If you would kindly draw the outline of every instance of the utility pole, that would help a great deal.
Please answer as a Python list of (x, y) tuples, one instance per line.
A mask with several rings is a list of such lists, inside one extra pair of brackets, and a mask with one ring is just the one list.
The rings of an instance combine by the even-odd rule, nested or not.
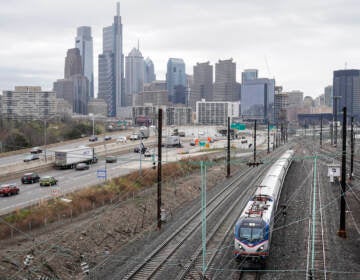
[(44, 150), (45, 162), (47, 162), (47, 156), (46, 152), (47, 148), (47, 122), (45, 117), (44, 122)]
[(346, 181), (345, 183), (346, 177), (346, 139), (347, 125), (346, 121), (347, 116), (346, 107), (344, 107), (343, 110), (343, 118), (342, 149), (342, 160), (341, 181), (341, 199), (340, 204), (341, 202), (340, 217), (340, 228), (338, 232), (338, 236), (345, 238), (346, 238), (346, 234), (345, 225), (346, 225), (345, 218), (346, 218), (345, 213), (345, 203)]
[(163, 112), (161, 108), (159, 108), (158, 113), (158, 163), (157, 182), (157, 205), (158, 211), (157, 215), (158, 223), (158, 229), (161, 230), (161, 182), (162, 178), (161, 174), (161, 170), (162, 164), (161, 166), (162, 158), (161, 160), (162, 140), (162, 118)]
[(230, 117), (228, 117), (227, 134), (227, 176), (229, 179), (230, 175)]
[(334, 123), (333, 119), (330, 123), (330, 132), (331, 146), (333, 146), (333, 140), (334, 142), (333, 137), (333, 123)]
[(254, 156), (253, 154), (254, 159), (253, 161), (255, 165), (256, 161), (256, 126), (257, 122), (255, 119), (254, 126), (254, 142), (253, 140), (254, 144)]
[(320, 148), (322, 148), (322, 130), (323, 120), (323, 116), (321, 113), (320, 118)]
[(353, 178), (353, 170), (354, 164), (353, 166), (354, 158), (354, 124), (353, 126), (354, 122), (354, 118), (352, 115), (351, 120), (351, 153), (350, 170), (350, 180), (354, 179)]
[(333, 99), (334, 97), (335, 117), (335, 122), (334, 124), (335, 128), (334, 135), (335, 133), (334, 138), (334, 146), (337, 147), (337, 106), (338, 108), (337, 104), (337, 100), (342, 97), (340, 96), (334, 96)]
[(270, 123), (268, 119), (267, 129), (268, 127), (267, 132), (267, 152), (269, 155), (270, 151), (270, 131), (269, 133), (270, 129)]

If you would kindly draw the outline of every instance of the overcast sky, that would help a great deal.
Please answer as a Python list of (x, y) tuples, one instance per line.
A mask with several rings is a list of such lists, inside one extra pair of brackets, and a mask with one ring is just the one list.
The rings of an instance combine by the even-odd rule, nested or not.
[[(220, 59), (233, 58), (236, 63), (237, 79), (241, 83), (241, 72), (248, 68), (258, 68), (260, 77), (275, 77), (277, 85), (282, 85), (285, 91), (300, 89), (307, 95), (315, 97), (323, 93), (324, 87), (332, 83), (333, 70), (348, 68), (360, 69), (360, 0), (122, 0), (120, 5), (123, 27), (123, 47), (125, 57), (140, 39), (140, 50), (145, 58), (149, 56), (154, 62), (157, 79), (165, 79), (166, 64), (169, 57), (184, 58), (187, 73), (192, 74), (194, 65), (198, 62), (210, 61), (213, 66)], [(0, 0), (0, 90), (13, 89), (15, 85), (40, 85), (47, 90), (52, 89), (52, 84), (56, 79), (63, 78), (64, 60), (67, 50), (75, 46), (76, 27), (85, 25), (91, 26), (94, 44), (94, 59), (95, 93), (97, 93), (97, 73), (98, 54), (102, 52), (102, 28), (111, 25), (116, 11), (116, 1), (99, 0)]]

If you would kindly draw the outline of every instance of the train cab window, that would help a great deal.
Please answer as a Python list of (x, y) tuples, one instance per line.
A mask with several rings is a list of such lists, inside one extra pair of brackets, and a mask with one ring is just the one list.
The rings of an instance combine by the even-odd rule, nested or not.
[(252, 241), (262, 240), (264, 236), (264, 232), (263, 228), (251, 227), (240, 227), (239, 232), (240, 241), (247, 241), (254, 242)]

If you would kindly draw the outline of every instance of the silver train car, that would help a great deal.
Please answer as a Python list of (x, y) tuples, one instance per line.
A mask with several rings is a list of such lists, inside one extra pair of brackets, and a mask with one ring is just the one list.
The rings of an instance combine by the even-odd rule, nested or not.
[(234, 255), (237, 260), (241, 260), (248, 259), (254, 261), (265, 261), (269, 254), (274, 218), (278, 204), (284, 179), (292, 162), (294, 154), (294, 150), (288, 150), (273, 164), (262, 180), (259, 186), (257, 187), (254, 195), (246, 205), (237, 222), (234, 229)]

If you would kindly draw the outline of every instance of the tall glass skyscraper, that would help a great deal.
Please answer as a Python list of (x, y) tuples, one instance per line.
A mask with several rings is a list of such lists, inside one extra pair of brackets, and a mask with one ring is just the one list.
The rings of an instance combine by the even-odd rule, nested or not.
[(120, 108), (126, 106), (125, 93), (124, 68), (123, 42), (122, 33), (122, 26), (120, 12), (120, 3), (117, 3), (117, 13), (114, 17), (114, 23), (110, 26), (103, 28), (103, 53), (99, 57), (99, 97), (105, 100), (108, 106), (108, 116), (115, 117)]
[(149, 57), (147, 57), (144, 62), (144, 83), (150, 83), (156, 80), (155, 70), (154, 69), (154, 65), (152, 61)]
[(259, 79), (249, 80), (245, 82), (241, 85), (241, 115), (244, 120), (258, 120), (264, 122), (268, 121), (273, 122), (274, 120), (274, 105), (275, 83), (274, 79), (261, 78)]
[[(335, 106), (337, 106), (337, 114), (341, 116), (343, 107), (347, 107), (347, 115), (355, 117), (355, 119), (360, 120), (360, 70), (350, 69), (348, 70), (340, 70), (334, 71), (333, 78), (333, 97), (340, 96), (337, 102), (333, 102), (333, 112), (335, 112)], [(338, 116), (338, 120), (340, 119)]]
[(94, 98), (94, 85), (93, 62), (93, 42), (91, 34), (91, 27), (87, 26), (82, 26), (77, 28), (77, 35), (75, 41), (75, 45), (80, 51), (82, 67), (84, 76), (88, 78), (89, 84), (89, 97)]
[(185, 97), (186, 85), (185, 63), (184, 63), (183, 59), (175, 58), (169, 58), (167, 65), (167, 71), (166, 76), (167, 86), (169, 101), (173, 103), (181, 103), (176, 101), (183, 101)]
[(139, 93), (143, 91), (144, 83), (144, 60), (142, 55), (139, 49), (133, 48), (129, 54), (125, 59), (126, 63), (125, 68), (126, 79), (125, 77), (126, 104), (128, 106), (133, 106), (133, 94)]

